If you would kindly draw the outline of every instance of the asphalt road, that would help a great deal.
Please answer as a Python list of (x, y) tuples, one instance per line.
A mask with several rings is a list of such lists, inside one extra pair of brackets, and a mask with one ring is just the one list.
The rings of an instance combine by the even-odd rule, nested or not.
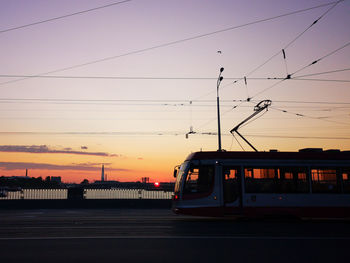
[(224, 218), (208, 218), (181, 216), (172, 214), (170, 210), (140, 209), (130, 210), (126, 209), (90, 210), (85, 209), (67, 210), (0, 210), (0, 262), (140, 262), (281, 262), (350, 262), (350, 222), (337, 220), (291, 221), (274, 219), (266, 220), (235, 220)]

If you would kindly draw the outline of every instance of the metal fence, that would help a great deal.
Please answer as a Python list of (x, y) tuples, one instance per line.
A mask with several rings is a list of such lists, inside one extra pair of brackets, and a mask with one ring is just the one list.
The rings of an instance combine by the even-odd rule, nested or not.
[(158, 191), (147, 190), (141, 189), (85, 189), (84, 192), (85, 199), (171, 199), (172, 195), (172, 192)]
[(20, 191), (11, 192), (13, 191), (5, 192), (7, 196), (1, 197), (0, 196), (0, 200), (10, 200), (23, 199), (30, 200), (37, 199), (35, 200), (44, 199), (67, 199), (67, 193), (68, 193), (67, 189), (24, 189)]
[[(84, 189), (83, 198), (86, 199), (172, 199), (172, 192), (160, 191), (156, 191), (141, 189)], [(58, 199), (68, 199), (68, 189), (22, 189), (21, 191), (17, 191), (13, 192), (9, 191), (2, 191), (2, 195), (0, 196), (0, 200), (17, 200), (22, 199), (27, 200)]]

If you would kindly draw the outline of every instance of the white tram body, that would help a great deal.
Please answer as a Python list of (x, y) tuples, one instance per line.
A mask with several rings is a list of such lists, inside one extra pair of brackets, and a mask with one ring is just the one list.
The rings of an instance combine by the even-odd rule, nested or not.
[(173, 202), (173, 212), (181, 214), (221, 216), (228, 215), (246, 216), (283, 215), (289, 215), (301, 217), (350, 217), (350, 151), (328, 150), (329, 151), (305, 149), (298, 152), (197, 152), (190, 154), (182, 165), (175, 170), (176, 179)]

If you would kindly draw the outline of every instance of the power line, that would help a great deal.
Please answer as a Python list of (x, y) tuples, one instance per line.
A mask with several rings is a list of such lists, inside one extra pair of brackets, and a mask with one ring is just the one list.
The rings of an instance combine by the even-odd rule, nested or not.
[[(107, 105), (130, 106), (156, 106), (179, 107), (216, 107), (213, 101), (191, 101), (192, 103), (186, 100), (153, 100), (141, 99), (137, 100), (99, 99), (59, 99), (37, 98), (0, 98), (0, 104), (5, 103), (12, 104), (10, 103), (31, 104), (41, 103), (46, 104), (61, 104), (66, 105), (66, 104), (89, 105)], [(223, 104), (222, 107), (232, 107), (231, 105), (227, 105)], [(229, 101), (222, 101), (225, 103), (233, 103)], [(214, 104), (207, 104), (212, 102)]]
[[(213, 107), (217, 105), (215, 100), (193, 100), (191, 105), (189, 100), (169, 100), (141, 99), (63, 99), (41, 98), (0, 98), (0, 103), (32, 103), (73, 104), (89, 104), (104, 105), (104, 103), (109, 103), (112, 105), (123, 105), (128, 106), (132, 105), (141, 106), (188, 106), (209, 107)], [(343, 102), (321, 101), (294, 101), (278, 100), (274, 100), (274, 103), (293, 104), (307, 104), (330, 105), (345, 105), (341, 108), (350, 106), (350, 102)], [(234, 108), (236, 108), (240, 106), (250, 108), (250, 106), (241, 104), (247, 102), (246, 100), (221, 100), (221, 103), (231, 104), (229, 105), (222, 104), (222, 106), (231, 107), (230, 112)], [(312, 108), (322, 108), (325, 106), (312, 106)], [(257, 100), (252, 100), (249, 102), (255, 103), (260, 102)], [(233, 105), (230, 103), (236, 103), (239, 102), (239, 105)], [(295, 108), (301, 108), (301, 106), (293, 106)], [(287, 106), (289, 108), (292, 106)], [(224, 111), (223, 115), (226, 113)]]
[(284, 50), (288, 48), (291, 45), (298, 39), (313, 26), (327, 14), (334, 8), (335, 8), (335, 6), (341, 2), (345, 1), (343, 0), (341, 0), (336, 2), (327, 10), (317, 19), (309, 26), (286, 45), (284, 46), (282, 50)]
[(331, 137), (313, 136), (291, 136), (285, 135), (287, 136), (281, 135), (261, 135), (249, 134), (245, 134), (245, 136), (250, 137), (254, 137), (271, 138), (282, 138), (299, 139), (309, 139), (332, 140), (350, 140), (350, 137)]
[(350, 68), (344, 68), (346, 69), (341, 69), (329, 71), (323, 72), (314, 73), (303, 75), (293, 77), (293, 79), (306, 77), (319, 75), (326, 74), (341, 72), (348, 71), (350, 70)]
[(319, 58), (315, 60), (309, 64), (303, 67), (291, 74), (292, 75), (293, 75), (313, 65), (314, 65), (325, 58), (330, 56), (341, 50), (350, 45), (350, 42), (347, 43), (340, 47), (334, 50)]
[[(332, 5), (340, 1), (332, 2), (320, 5), (291, 12), (275, 16), (254, 21), (239, 25), (226, 28), (186, 38), (157, 45), (137, 50), (132, 51), (122, 54), (103, 58), (79, 64), (46, 72), (37, 74), (30, 76), (33, 78), (44, 75), (47, 75), (55, 73), (69, 70), (82, 67), (89, 65), (98, 63), (119, 58), (127, 56), (141, 53), (178, 44), (209, 36), (225, 32), (244, 27), (256, 24), (273, 20), (283, 17), (292, 15), (323, 7), (327, 6)], [(11, 83), (28, 79), (27, 77), (23, 78), (0, 83), (0, 85), (3, 85)]]
[[(332, 7), (327, 10), (316, 20), (309, 26), (286, 45), (285, 45), (283, 49), (276, 53), (263, 63), (245, 75), (248, 76), (256, 71), (266, 64), (282, 52), (285, 56), (284, 50), (288, 48), (291, 45), (307, 31), (321, 19), (334, 8), (337, 4), (341, 2), (342, 1), (338, 1), (334, 3)], [(291, 79), (291, 75), (292, 75), (300, 71), (302, 70), (300, 70), (291, 74), (289, 76), (287, 72), (287, 78), (282, 79), (278, 82), (268, 87), (257, 93), (253, 96), (247, 99), (251, 100), (252, 98), (257, 96), (265, 92), (270, 89), (271, 89), (285, 81), (287, 79)], [(320, 60), (335, 53), (336, 52), (345, 47), (346, 46), (344, 46), (330, 53), (319, 59)], [(240, 78), (233, 83), (235, 83), (244, 78)], [(340, 82), (348, 82), (346, 81), (337, 81)], [(317, 62), (313, 62), (312, 64), (316, 63)]]
[(271, 89), (276, 86), (285, 81), (287, 79), (283, 79), (270, 86), (257, 93), (250, 98), (253, 98), (265, 92), (270, 89)]
[(121, 4), (132, 1), (133, 0), (124, 0), (126, 1), (121, 1), (113, 3), (106, 5), (84, 10), (69, 14), (52, 18), (35, 22), (23, 25), (0, 30), (0, 34), (3, 33), (20, 29), (26, 28), (28, 27), (37, 25), (58, 20), (69, 17), (77, 15), (79, 15), (90, 12), (105, 8)]
[[(66, 76), (48, 75), (43, 76), (36, 76), (33, 78), (56, 79), (85, 79), (108, 80), (210, 80), (214, 80), (218, 78), (204, 77), (156, 77), (132, 76), (128, 77), (124, 76)], [(291, 78), (288, 80), (310, 81), (337, 82), (341, 82), (345, 83), (350, 82), (350, 80), (326, 79), (309, 79), (303, 78), (300, 76), (296, 78)], [(247, 80), (285, 80), (285, 77), (257, 77), (255, 78), (244, 78)], [(31, 78), (34, 76), (28, 75), (0, 75), (0, 78)], [(225, 79), (230, 80), (237, 79), (237, 77), (225, 77)], [(319, 73), (317, 74), (308, 74), (310, 75), (327, 74), (325, 73)], [(338, 71), (331, 71), (326, 73), (335, 72), (340, 72)], [(341, 70), (344, 71), (346, 70)]]
[[(289, 47), (298, 39), (304, 34), (321, 19), (335, 7), (336, 5), (345, 0), (341, 0), (339, 1), (333, 2), (331, 7), (325, 12), (316, 20), (303, 31), (299, 34), (292, 40), (288, 43), (280, 50), (276, 53), (274, 54), (270, 57), (264, 62), (245, 75), (246, 77), (249, 76), (255, 72), (269, 62), (274, 58), (280, 54), (286, 49)], [(238, 79), (232, 84), (234, 84), (243, 79), (245, 78), (243, 77)]]
[(58, 132), (52, 132), (46, 131), (48, 132), (26, 131), (2, 131), (1, 130), (0, 135), (57, 135), (78, 136), (84, 135), (89, 136), (166, 136), (164, 135), (173, 136), (184, 135), (187, 133), (185, 132), (181, 131), (175, 132), (177, 131), (160, 131), (150, 132), (130, 131), (118, 132), (114, 131), (108, 132), (109, 131), (93, 132), (76, 131)]
[(301, 117), (312, 119), (326, 121), (326, 122), (330, 122), (338, 124), (346, 125), (350, 125), (350, 123), (347, 123), (335, 121), (326, 119), (330, 117), (317, 117), (309, 116), (304, 114), (291, 112), (283, 109), (275, 108), (277, 107), (272, 107), (270, 106), (271, 109), (285, 113), (291, 114), (296, 116)]
[[(291, 103), (308, 104), (333, 104), (340, 105), (338, 104), (343, 105), (350, 105), (350, 102), (335, 102), (319, 101), (293, 101), (279, 100), (275, 100), (272, 102), (277, 103)], [(256, 102), (258, 102), (257, 100)]]
[[(208, 103), (210, 102), (215, 103), (215, 101), (213, 100), (190, 100), (192, 101), (186, 100), (166, 100), (144, 99), (61, 99), (41, 98), (0, 98), (0, 101), (32, 101), (37, 102), (35, 101), (42, 102), (135, 102), (139, 103), (143, 102), (154, 103), (168, 104), (166, 103), (175, 104), (179, 104), (190, 105), (190, 102), (203, 103)], [(232, 102), (232, 100), (224, 100), (221, 102)]]
[[(253, 137), (272, 138), (281, 138), (300, 139), (318, 139), (322, 140), (325, 139), (330, 140), (328, 139), (337, 140), (350, 140), (350, 137), (338, 137), (318, 136), (305, 136), (285, 135), (272, 135), (252, 134), (245, 134), (246, 137)], [(198, 133), (194, 133), (197, 135), (202, 135), (215, 136), (218, 134), (215, 132), (200, 132)], [(222, 134), (222, 136), (228, 136), (232, 137), (232, 135), (230, 134)]]
[[(88, 136), (148, 136), (184, 136), (187, 132), (179, 131), (170, 131), (148, 132), (141, 132), (137, 131), (137, 132), (132, 131), (116, 132), (115, 131), (109, 132), (82, 132), (84, 131), (78, 132), (71, 131), (63, 132), (46, 132), (24, 131), (1, 131), (0, 134), (4, 136), (9, 135), (15, 135), (19, 136), (24, 135), (56, 135), (79, 136), (85, 135)], [(324, 140), (322, 139), (333, 140), (350, 140), (350, 137), (333, 137), (311, 136), (300, 136), (278, 135), (271, 135), (249, 134), (245, 134), (246, 137), (257, 137), (276, 138), (280, 138), (303, 139), (319, 139)], [(194, 135), (200, 135), (215, 136), (218, 134), (214, 132), (202, 132), (200, 133), (194, 133)], [(233, 137), (231, 135), (221, 134), (224, 136), (228, 136)]]
[[(42, 98), (0, 98), (1, 101), (52, 101), (56, 102), (54, 101), (79, 102), (149, 102), (162, 103), (160, 102), (167, 103), (176, 103), (174, 102), (181, 103), (189, 103), (189, 100), (165, 100), (145, 99), (62, 99)], [(202, 100), (200, 101), (191, 101), (194, 102), (216, 102), (213, 100)], [(231, 102), (231, 100), (227, 100), (227, 102)]]
[[(129, 80), (215, 80), (218, 78), (216, 77), (166, 77), (144, 76), (73, 76), (51, 75), (42, 75), (38, 76), (26, 75), (21, 75), (1, 74), (0, 77), (3, 78), (36, 78), (57, 79), (104, 79)], [(248, 78), (251, 80), (263, 80), (272, 79), (270, 78), (265, 78), (261, 77), (259, 78)], [(224, 78), (227, 79), (236, 79), (236, 77), (227, 77), (229, 78)]]
[[(270, 86), (257, 93), (253, 96), (250, 98), (253, 98), (261, 94), (274, 87), (287, 80), (294, 79), (289, 77), (313, 65), (325, 58), (330, 56), (341, 50), (350, 45), (350, 42), (349, 42), (344, 45), (328, 53), (320, 58), (305, 66), (291, 74), (289, 76)], [(347, 80), (337, 80), (340, 82), (350, 82)], [(315, 81), (317, 80), (315, 79), (311, 79)], [(320, 80), (323, 81), (328, 81), (326, 80)], [(298, 80), (300, 80), (299, 78)], [(310, 80), (309, 78), (308, 80)], [(331, 79), (330, 81), (332, 81)]]
[(314, 79), (298, 78), (291, 78), (290, 80), (308, 81), (312, 81), (325, 82), (334, 82), (345, 83), (350, 82), (350, 80), (346, 80), (330, 79)]

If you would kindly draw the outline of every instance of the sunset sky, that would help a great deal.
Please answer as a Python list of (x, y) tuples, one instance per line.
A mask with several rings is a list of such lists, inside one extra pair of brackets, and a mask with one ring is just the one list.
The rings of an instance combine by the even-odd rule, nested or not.
[[(135, 0), (125, 1), (95, 0), (0, 0), (0, 176), (25, 175), (26, 167), (32, 177), (61, 176), (64, 182), (80, 182), (86, 178), (91, 182), (100, 179), (102, 163), (110, 180), (137, 181), (146, 175), (152, 181), (173, 181), (172, 173), (174, 166), (180, 164), (190, 152), (217, 150), (216, 85), (220, 67), (224, 67), (223, 80), (220, 86), (222, 149), (252, 151), (239, 137), (229, 134), (233, 127), (254, 112), (254, 105), (267, 98), (273, 102), (269, 110), (239, 130), (259, 150), (296, 151), (301, 148), (314, 147), (326, 149), (350, 150), (350, 1), (302, 0), (177, 0)], [(192, 127), (195, 133), (185, 137)], [(284, 79), (289, 73), (292, 79)]]

